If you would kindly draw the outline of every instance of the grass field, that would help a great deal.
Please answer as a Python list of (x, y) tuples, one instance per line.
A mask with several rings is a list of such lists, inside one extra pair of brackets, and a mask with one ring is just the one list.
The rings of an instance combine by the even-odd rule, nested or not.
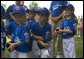
[[(76, 37), (76, 57), (79, 58), (83, 58), (83, 37)], [(7, 50), (6, 48), (5, 54), (5, 58), (10, 58), (10, 54)], [(57, 41), (55, 45), (56, 49), (55, 47), (55, 54), (54, 52), (55, 56), (53, 57), (56, 57), (57, 51)], [(64, 55), (63, 54), (63, 56), (64, 56)]]

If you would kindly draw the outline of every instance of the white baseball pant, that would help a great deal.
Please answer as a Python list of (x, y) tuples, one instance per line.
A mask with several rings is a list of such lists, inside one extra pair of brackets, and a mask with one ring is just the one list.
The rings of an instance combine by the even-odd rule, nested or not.
[(14, 50), (15, 51), (11, 52), (11, 58), (30, 58), (31, 54), (31, 52), (29, 52), (25, 53)]
[(64, 54), (65, 58), (76, 58), (76, 45), (75, 38), (73, 37), (67, 39), (63, 39), (63, 46)]
[(50, 57), (49, 55), (49, 58), (53, 58), (53, 47), (54, 43), (52, 39), (49, 43), (50, 43), (50, 45), (48, 49)]
[(41, 58), (49, 58), (50, 54), (49, 56), (49, 52), (48, 49), (41, 49)]
[(40, 50), (38, 46), (37, 47), (37, 43), (34, 39), (32, 49), (32, 57), (35, 58), (39, 58), (40, 54)]

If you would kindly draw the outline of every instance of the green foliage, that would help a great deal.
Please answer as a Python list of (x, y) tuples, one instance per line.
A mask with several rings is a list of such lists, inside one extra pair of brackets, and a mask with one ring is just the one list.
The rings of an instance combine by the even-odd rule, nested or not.
[(9, 53), (6, 47), (5, 52), (5, 58), (10, 58), (10, 51)]
[(33, 2), (29, 4), (29, 9), (33, 9), (32, 8), (36, 10), (40, 9), (40, 8), (36, 2)]

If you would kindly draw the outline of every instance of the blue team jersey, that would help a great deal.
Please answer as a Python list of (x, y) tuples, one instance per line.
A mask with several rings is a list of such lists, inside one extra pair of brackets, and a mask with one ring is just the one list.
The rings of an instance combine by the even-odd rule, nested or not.
[(4, 25), (2, 23), (1, 28), (1, 50), (5, 50), (6, 38), (6, 33)]
[(69, 38), (74, 36), (75, 35), (76, 31), (76, 20), (73, 18), (65, 20), (62, 24), (62, 29), (67, 30), (71, 30), (74, 34), (71, 34), (63, 33), (62, 38)]
[(18, 26), (15, 32), (15, 34), (13, 38), (13, 41), (16, 42), (20, 41), (24, 43), (16, 47), (16, 50), (22, 52), (28, 52), (32, 50), (32, 41), (34, 41), (30, 39), (30, 28), (28, 24), (26, 22), (24, 25), (20, 26)]
[(7, 31), (6, 34), (10, 34), (10, 35), (14, 36), (16, 29), (19, 25), (14, 21), (13, 21), (9, 23), (7, 27)]
[(59, 17), (57, 16), (61, 15), (62, 11), (63, 13), (63, 8), (62, 7), (64, 6), (69, 2), (65, 1), (52, 1), (51, 4), (50, 9), (52, 12), (52, 17)]
[[(50, 24), (47, 23), (45, 26), (41, 27), (40, 26), (38, 21), (36, 24), (34, 24), (33, 28), (32, 26), (32, 31), (34, 35), (40, 36), (44, 38), (44, 42), (46, 43), (50, 41), (52, 39), (51, 32), (51, 28)], [(39, 48), (41, 49), (45, 48), (42, 46), (38, 43), (37, 43)]]

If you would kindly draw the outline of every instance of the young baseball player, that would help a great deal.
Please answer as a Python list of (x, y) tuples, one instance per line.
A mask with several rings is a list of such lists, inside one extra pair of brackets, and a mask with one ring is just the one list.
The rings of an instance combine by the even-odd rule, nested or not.
[[(32, 33), (32, 29), (33, 25), (37, 23), (35, 19), (36, 13), (37, 12), (33, 9), (30, 9), (28, 12), (29, 17), (28, 15), (29, 22), (27, 23), (31, 26), (30, 27)], [(33, 42), (32, 51), (32, 57), (35, 58), (39, 58), (40, 52), (39, 54), (39, 49), (37, 45), (37, 42), (33, 39), (35, 38), (30, 38), (34, 40)]]
[(5, 50), (6, 38), (6, 33), (4, 25), (3, 20), (5, 17), (5, 8), (4, 10), (3, 6), (1, 6), (1, 58), (5, 58)]
[(35, 26), (32, 27), (33, 38), (36, 39), (38, 46), (41, 52), (40, 56), (41, 54), (41, 58), (48, 58), (49, 57), (48, 46), (49, 48), (49, 43), (48, 43), (51, 39), (52, 38), (51, 35), (51, 27), (48, 23), (49, 12), (47, 8), (42, 8), (38, 10), (38, 14), (39, 18), (37, 23), (33, 25)]
[(18, 26), (15, 31), (14, 35), (12, 39), (13, 39), (14, 43), (8, 43), (11, 45), (7, 48), (11, 50), (9, 51), (13, 51), (16, 50), (15, 53), (16, 57), (14, 58), (29, 58), (30, 57), (30, 53), (32, 49), (32, 41), (34, 40), (30, 40), (30, 28), (28, 24), (26, 22), (26, 13), (25, 9), (21, 6), (16, 6), (13, 8), (13, 12), (12, 16), (13, 14), (15, 21), (16, 19), (16, 24), (17, 22)]
[(62, 34), (63, 42), (63, 46), (64, 54), (65, 58), (76, 58), (76, 45), (74, 36), (76, 33), (76, 21), (74, 17), (74, 10), (75, 12), (73, 5), (69, 4), (66, 4), (64, 10), (65, 10), (65, 14), (64, 14), (66, 17), (63, 23), (62, 24), (62, 29), (60, 29), (57, 31), (55, 31), (55, 35), (57, 33), (58, 34)]

